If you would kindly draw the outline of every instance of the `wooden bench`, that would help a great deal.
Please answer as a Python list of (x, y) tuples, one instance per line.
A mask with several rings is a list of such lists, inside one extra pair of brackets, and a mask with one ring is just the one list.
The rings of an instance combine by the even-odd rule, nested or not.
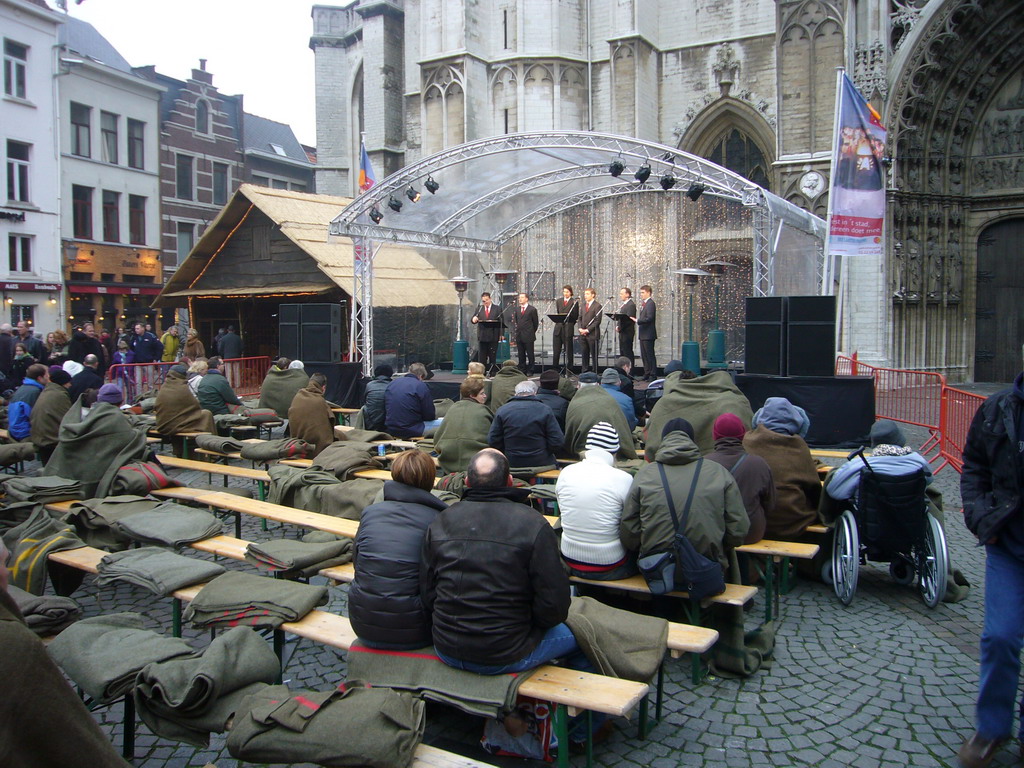
[(184, 460), (189, 458), (189, 441), (197, 436), (205, 434), (210, 434), (209, 432), (195, 431), (190, 431), (171, 434), (163, 434), (159, 432), (154, 428), (151, 428), (147, 434), (156, 438), (158, 442), (162, 445), (169, 442), (174, 438), (182, 438), (182, 452)]
[(205, 472), (210, 476), (211, 481), (214, 474), (221, 475), (224, 479), (225, 486), (229, 477), (248, 479), (257, 482), (261, 501), (266, 498), (266, 491), (270, 481), (270, 477), (267, 471), (205, 461), (201, 461), (175, 457), (160, 454), (157, 459), (164, 467)]
[[(626, 717), (645, 700), (650, 690), (650, 685), (548, 665), (523, 673), (526, 677), (518, 693), (555, 704), (554, 722), (560, 744), (568, 744), (568, 717), (586, 711), (598, 712), (617, 717)], [(283, 637), (286, 633), (347, 652), (357, 638), (347, 617), (320, 610), (313, 610), (298, 622), (287, 622), (274, 632), (275, 650), (279, 652), (283, 649)], [(49, 554), (52, 561), (90, 573), (97, 573), (99, 561), (107, 553), (91, 547), (78, 548)], [(667, 646), (672, 653), (694, 652), (697, 647), (711, 646), (718, 637), (689, 630), (701, 630), (677, 625), (677, 630), (671, 632)], [(179, 603), (193, 600), (206, 584), (198, 584), (175, 591), (171, 596)], [(559, 754), (558, 765), (568, 767), (569, 749), (562, 749)], [(134, 722), (128, 723), (126, 707), (125, 744), (135, 741), (128, 734), (128, 728), (134, 729)]]
[(769, 540), (736, 546), (736, 552), (764, 558), (766, 565), (761, 571), (765, 584), (765, 622), (770, 621), (779, 614), (779, 598), (781, 592), (788, 592), (789, 565), (790, 559), (812, 559), (817, 555), (820, 548), (817, 544), (810, 544)]
[(355, 414), (359, 413), (361, 409), (357, 408), (353, 408), (337, 407), (330, 410), (336, 415), (339, 421), (339, 425), (347, 425), (350, 417)]

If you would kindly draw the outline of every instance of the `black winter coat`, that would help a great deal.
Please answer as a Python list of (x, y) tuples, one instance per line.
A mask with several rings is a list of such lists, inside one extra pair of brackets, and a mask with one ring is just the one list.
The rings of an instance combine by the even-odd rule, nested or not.
[(506, 454), (512, 468), (555, 465), (555, 452), (561, 449), (564, 439), (564, 432), (559, 426), (552, 410), (535, 396), (515, 396), (497, 410), (488, 435), (488, 444)]
[(1011, 538), (1019, 542), (1024, 540), (1020, 527), (1024, 522), (1024, 458), (1019, 443), (1024, 437), (1019, 428), (1024, 401), (1019, 393), (1023, 378), (1017, 377), (1017, 388), (1006, 389), (986, 399), (977, 412), (969, 430), (963, 452), (963, 469), (961, 477), (961, 491), (966, 525), (982, 544), (997, 536), (1001, 536), (1002, 529), (1010, 523), (1017, 527)]
[(549, 407), (552, 411), (560, 428), (564, 434), (565, 424), (565, 419), (569, 402), (559, 394), (557, 390), (539, 389), (535, 397)]
[(367, 383), (365, 391), (364, 418), (364, 426), (365, 430), (380, 431), (385, 431), (385, 391), (393, 379), (386, 376), (378, 376)]
[(425, 530), (447, 505), (429, 492), (394, 481), (387, 481), (384, 486), (384, 501), (367, 507), (363, 511), (354, 545), (354, 562), (356, 575), (349, 592), (349, 617), (358, 637), (374, 647), (404, 650), (420, 648), (431, 644), (429, 617), (422, 604), (419, 589), (419, 570)]
[(504, 665), (520, 660), (532, 652), (547, 630), (566, 620), (570, 599), (570, 585), (560, 559), (558, 542), (554, 530), (541, 515), (521, 502), (527, 498), (529, 489), (507, 487), (492, 489), (469, 488), (463, 499), (438, 515), (425, 534), (421, 567), (421, 587), (424, 603), (432, 616), (434, 646), (442, 653), (462, 661), (486, 665)]

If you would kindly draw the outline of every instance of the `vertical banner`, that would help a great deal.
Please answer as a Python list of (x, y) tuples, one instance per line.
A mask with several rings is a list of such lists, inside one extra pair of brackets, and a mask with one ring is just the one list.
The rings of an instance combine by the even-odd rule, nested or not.
[(856, 89), (847, 74), (840, 75), (837, 97), (835, 140), (830, 196), (829, 233), (829, 255), (858, 256), (881, 255), (883, 248), (883, 229), (886, 199), (884, 159), (886, 148), (886, 132), (879, 115)]

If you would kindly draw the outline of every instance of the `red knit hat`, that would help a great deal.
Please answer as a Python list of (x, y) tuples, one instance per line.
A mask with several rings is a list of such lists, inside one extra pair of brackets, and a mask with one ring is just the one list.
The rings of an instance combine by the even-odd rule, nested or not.
[(713, 425), (713, 439), (717, 441), (719, 438), (728, 437), (743, 439), (746, 429), (741, 419), (736, 415), (729, 413), (724, 413), (717, 418)]

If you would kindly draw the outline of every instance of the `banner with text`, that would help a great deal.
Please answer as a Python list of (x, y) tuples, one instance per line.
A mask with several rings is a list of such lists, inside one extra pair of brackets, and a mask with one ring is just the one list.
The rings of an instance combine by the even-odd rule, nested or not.
[(884, 159), (886, 147), (886, 132), (879, 115), (856, 89), (847, 75), (843, 74), (840, 79), (837, 97), (839, 101), (836, 126), (829, 226), (829, 252), (834, 255), (881, 255), (883, 248), (882, 239), (886, 200)]

